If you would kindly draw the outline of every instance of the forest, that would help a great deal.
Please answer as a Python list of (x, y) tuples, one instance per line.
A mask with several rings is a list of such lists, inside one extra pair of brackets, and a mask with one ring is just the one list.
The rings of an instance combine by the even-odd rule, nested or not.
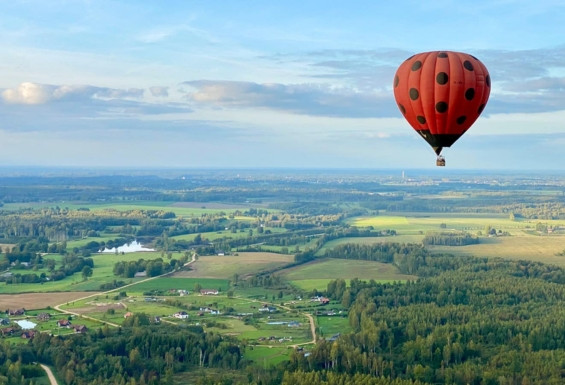
[[(193, 278), (203, 270), (184, 265), (200, 260), (265, 252), (293, 257), (283, 262), (250, 272), (244, 264), (226, 274), (226, 288), (203, 307), (168, 293), (162, 305), (185, 309), (203, 320), (184, 322), (156, 316), (159, 293), (167, 292), (165, 283), (142, 289), (143, 310), (125, 318), (119, 314), (108, 323), (91, 323), (87, 333), (38, 332), (26, 342), (9, 335), (23, 332), (16, 326), (4, 327), (0, 341), (0, 384), (45, 384), (38, 362), (51, 366), (61, 384), (301, 384), (392, 384), (561, 384), (565, 375), (565, 263), (561, 265), (565, 212), (565, 178), (539, 176), (534, 180), (518, 175), (491, 175), (487, 178), (479, 174), (405, 178), (381, 172), (291, 172), (257, 170), (241, 172), (237, 178), (222, 172), (196, 172), (175, 176), (133, 175), (0, 177), (0, 293), (18, 293), (18, 287), (41, 292), (58, 281), (64, 290), (84, 287), (91, 291), (120, 290), (119, 299), (135, 301), (121, 286), (135, 282), (137, 272), (156, 280), (179, 272)], [(296, 317), (306, 313), (314, 315), (315, 343), (288, 344), (283, 357), (267, 365), (259, 353), (269, 351), (254, 338), (225, 330), (233, 319), (241, 320), (241, 331), (274, 317)], [(324, 280), (323, 289), (301, 289), (289, 272), (304, 271), (326, 260), (337, 266)], [(395, 272), (391, 280), (338, 275), (341, 266), (361, 260)], [(142, 258), (117, 252), (102, 258), (100, 251), (138, 240), (154, 250)], [(520, 250), (513, 245), (518, 239), (554, 246), (542, 256), (514, 257)], [(246, 313), (255, 306), (276, 306), (280, 316), (245, 313), (227, 304), (233, 299), (250, 301)], [(321, 334), (320, 316), (339, 312), (344, 316), (340, 333)], [(329, 305), (294, 305), (298, 298), (328, 298)], [(226, 315), (213, 319), (203, 313), (220, 307)], [(487, 247), (507, 245), (497, 254)], [(187, 289), (208, 288), (199, 282)], [(110, 309), (102, 317), (112, 317), (116, 310)]]

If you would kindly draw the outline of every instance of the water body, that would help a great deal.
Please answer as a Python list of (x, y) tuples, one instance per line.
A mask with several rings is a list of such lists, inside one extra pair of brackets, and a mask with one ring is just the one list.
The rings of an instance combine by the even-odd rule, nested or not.
[(17, 320), (19, 321), (15, 321), (21, 328), (25, 330), (28, 329), (33, 329), (37, 324), (27, 320)]
[[(154, 249), (142, 247), (144, 246), (136, 241), (138, 240), (134, 240), (133, 242), (117, 247), (117, 252), (120, 253), (127, 253), (145, 251), (155, 251)], [(115, 247), (110, 249), (106, 248), (101, 252), (103, 253), (116, 253), (116, 249)]]

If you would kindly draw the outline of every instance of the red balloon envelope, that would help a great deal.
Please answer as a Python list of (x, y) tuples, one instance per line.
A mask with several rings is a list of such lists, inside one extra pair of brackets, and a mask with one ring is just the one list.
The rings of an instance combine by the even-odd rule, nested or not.
[(409, 58), (399, 66), (394, 79), (394, 94), (398, 107), (408, 122), (432, 147), (439, 157), (443, 147), (449, 147), (465, 133), (477, 119), (483, 110), (488, 100), (490, 92), (490, 76), (486, 67), (474, 56), (464, 53), (448, 51), (435, 51), (416, 54)]

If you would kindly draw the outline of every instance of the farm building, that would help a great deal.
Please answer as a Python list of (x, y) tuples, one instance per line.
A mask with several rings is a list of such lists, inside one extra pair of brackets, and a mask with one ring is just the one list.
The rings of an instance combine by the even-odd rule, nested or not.
[(37, 315), (37, 319), (40, 321), (48, 321), (50, 318), (51, 317), (49, 313), (41, 313)]
[(311, 300), (311, 302), (319, 302), (323, 305), (329, 304), (330, 300), (328, 298), (320, 296), (316, 296), (318, 297), (313, 297)]
[(59, 327), (63, 327), (70, 328), (71, 326), (71, 322), (68, 320), (64, 319), (62, 320), (58, 320), (57, 322), (57, 326)]
[(87, 327), (84, 325), (73, 325), (72, 329), (73, 328), (75, 332), (76, 333), (86, 333), (87, 331)]
[(275, 307), (269, 306), (266, 304), (265, 304), (260, 308), (257, 310), (260, 312), (267, 312), (272, 313), (277, 311), (277, 309)]
[(204, 313), (208, 313), (212, 315), (218, 315), (222, 313), (219, 310), (210, 308), (211, 307), (200, 307), (200, 312)]
[(184, 311), (181, 311), (174, 314), (173, 317), (180, 319), (187, 319), (189, 317), (188, 313)]
[(0, 330), (2, 334), (2, 335), (6, 336), (7, 335), (11, 335), (17, 330), (13, 327), (8, 327)]
[(215, 289), (202, 289), (201, 291), (200, 289), (200, 294), (203, 295), (218, 295), (219, 291)]
[(31, 330), (27, 330), (22, 332), (21, 337), (25, 339), (30, 339), (34, 337), (36, 333), (36, 331)]
[(17, 316), (24, 315), (25, 313), (25, 309), (23, 308), (19, 308), (21, 309), (9, 310), (8, 313), (11, 316)]

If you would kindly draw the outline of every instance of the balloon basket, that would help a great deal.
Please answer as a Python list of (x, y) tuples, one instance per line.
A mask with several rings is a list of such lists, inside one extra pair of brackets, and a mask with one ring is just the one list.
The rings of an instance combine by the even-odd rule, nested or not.
[(446, 162), (445, 163), (445, 158), (441, 156), (438, 156), (436, 162), (436, 166), (439, 166), (444, 167)]

